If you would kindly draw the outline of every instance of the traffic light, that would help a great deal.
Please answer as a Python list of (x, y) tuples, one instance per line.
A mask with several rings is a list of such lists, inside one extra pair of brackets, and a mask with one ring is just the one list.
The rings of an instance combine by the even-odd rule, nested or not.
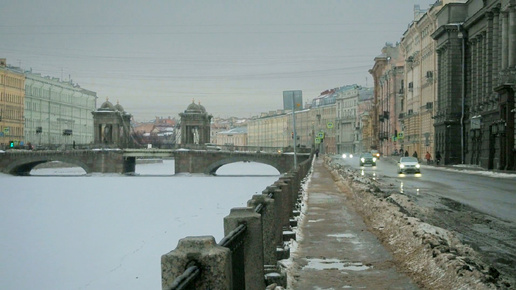
[(14, 148), (14, 141), (10, 141), (10, 148)]

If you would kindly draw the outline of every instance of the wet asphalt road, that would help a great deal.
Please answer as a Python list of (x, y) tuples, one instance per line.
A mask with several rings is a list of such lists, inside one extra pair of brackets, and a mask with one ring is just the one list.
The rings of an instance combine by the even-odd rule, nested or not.
[(375, 177), (382, 181), (391, 183), (399, 189), (399, 191), (408, 195), (417, 195), (428, 194), (453, 200), (476, 209), (481, 212), (485, 213), (507, 222), (516, 223), (516, 175), (510, 176), (506, 175), (502, 178), (485, 175), (480, 175), (470, 171), (468, 172), (441, 167), (422, 165), (421, 174), (398, 174), (397, 171), (396, 157), (391, 157), (381, 158), (375, 167), (367, 166), (360, 167), (358, 157), (344, 159), (337, 157), (339, 163), (348, 165), (362, 172), (366, 175)]
[(443, 166), (422, 165), (421, 174), (397, 174), (397, 157), (389, 157), (381, 158), (375, 167), (367, 166), (360, 167), (358, 157), (344, 159), (339, 156), (334, 156), (334, 161), (343, 165), (351, 167), (365, 177), (372, 178), (378, 181), (380, 189), (386, 193), (400, 193), (409, 197), (415, 205), (413, 208), (404, 208), (410, 215), (430, 224), (455, 232), (462, 242), (469, 245), (479, 253), (484, 261), (500, 272), (512, 285), (516, 285), (516, 221), (516, 174), (495, 174), (488, 172), (464, 168), (451, 168)]

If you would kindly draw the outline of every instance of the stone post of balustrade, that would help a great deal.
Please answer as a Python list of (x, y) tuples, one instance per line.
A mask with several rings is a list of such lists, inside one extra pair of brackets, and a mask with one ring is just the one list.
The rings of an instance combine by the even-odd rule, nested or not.
[(277, 261), (276, 256), (276, 245), (274, 235), (275, 226), (276, 220), (274, 208), (274, 199), (268, 197), (264, 195), (253, 195), (252, 199), (247, 202), (247, 206), (254, 208), (261, 204), (263, 205), (263, 209), (261, 213), (262, 232), (263, 244), (263, 254), (264, 265), (276, 265)]
[(261, 193), (264, 195), (268, 195), (272, 192), (272, 197), (274, 200), (273, 206), (274, 208), (274, 215), (275, 219), (274, 224), (274, 246), (278, 246), (282, 245), (282, 221), (281, 217), (283, 213), (283, 207), (285, 203), (281, 189), (277, 186), (269, 186)]
[(174, 280), (182, 274), (190, 266), (189, 263), (192, 262), (200, 268), (200, 277), (194, 283), (194, 289), (230, 289), (232, 280), (231, 261), (231, 254), (229, 249), (216, 244), (214, 237), (210, 236), (200, 236), (198, 237), (188, 237), (181, 239), (175, 249), (161, 257), (162, 285), (162, 289), (169, 289)]
[(229, 215), (224, 218), (224, 232), (225, 236), (235, 229), (241, 224), (246, 224), (247, 228), (244, 234), (244, 241), (243, 245), (244, 249), (244, 269), (245, 289), (251, 290), (255, 289), (263, 290), (265, 287), (265, 282), (263, 256), (263, 245), (261, 216), (255, 212), (253, 208), (247, 207), (242, 208), (232, 208)]

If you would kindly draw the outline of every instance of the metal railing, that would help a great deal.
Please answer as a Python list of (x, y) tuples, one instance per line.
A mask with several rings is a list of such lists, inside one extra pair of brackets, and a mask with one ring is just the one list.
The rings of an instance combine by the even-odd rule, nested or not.
[[(251, 213), (245, 214), (246, 208), (234, 209), (240, 212), (233, 217), (233, 209), (228, 217), (230, 221), (226, 223), (226, 217), (224, 221), (225, 227), (229, 225), (231, 231), (214, 246), (223, 247), (230, 251), (226, 252), (229, 265), (227, 276), (222, 278), (228, 283), (224, 288), (230, 285), (234, 289), (244, 289), (248, 287), (261, 287), (266, 279), (257, 279), (256, 273), (263, 272), (265, 266), (276, 265), (277, 254), (282, 255), (281, 249), (278, 250), (277, 245), (284, 243), (281, 234), (286, 229), (290, 227), (289, 217), (293, 217), (293, 212), (296, 208), (296, 203), (299, 197), (302, 179), (306, 177), (311, 167), (311, 158), (299, 164), (296, 169), (281, 177), (276, 183), (265, 190), (262, 195), (256, 195), (248, 203), (247, 210), (260, 215), (259, 226)], [(210, 264), (211, 258), (203, 258), (199, 261), (192, 259), (189, 255), (181, 259), (186, 263), (185, 270), (177, 275), (169, 285), (163, 285), (163, 289), (171, 289), (175, 290), (186, 289), (195, 289), (195, 287), (203, 287), (206, 282), (223, 277), (213, 273), (221, 273), (213, 269), (220, 266), (219, 270), (228, 265), (219, 261), (215, 264)], [(176, 268), (183, 263), (175, 262), (166, 266)], [(266, 253), (272, 254), (267, 262), (263, 258)], [(260, 244), (264, 246), (256, 246), (258, 239)], [(268, 231), (268, 238), (264, 233)], [(188, 237), (194, 239), (201, 237)], [(242, 219), (242, 213), (246, 216)], [(249, 243), (255, 243), (253, 247)], [(282, 281), (286, 284), (286, 278)], [(274, 222), (265, 222), (267, 220)]]

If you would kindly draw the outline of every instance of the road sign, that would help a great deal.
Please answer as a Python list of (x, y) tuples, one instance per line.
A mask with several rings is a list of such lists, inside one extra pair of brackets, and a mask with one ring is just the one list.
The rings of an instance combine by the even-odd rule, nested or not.
[(285, 110), (292, 110), (293, 106), (295, 111), (303, 110), (302, 105), (303, 101), (302, 100), (302, 91), (300, 90), (292, 90), (290, 91), (283, 91), (283, 95), (284, 107)]

